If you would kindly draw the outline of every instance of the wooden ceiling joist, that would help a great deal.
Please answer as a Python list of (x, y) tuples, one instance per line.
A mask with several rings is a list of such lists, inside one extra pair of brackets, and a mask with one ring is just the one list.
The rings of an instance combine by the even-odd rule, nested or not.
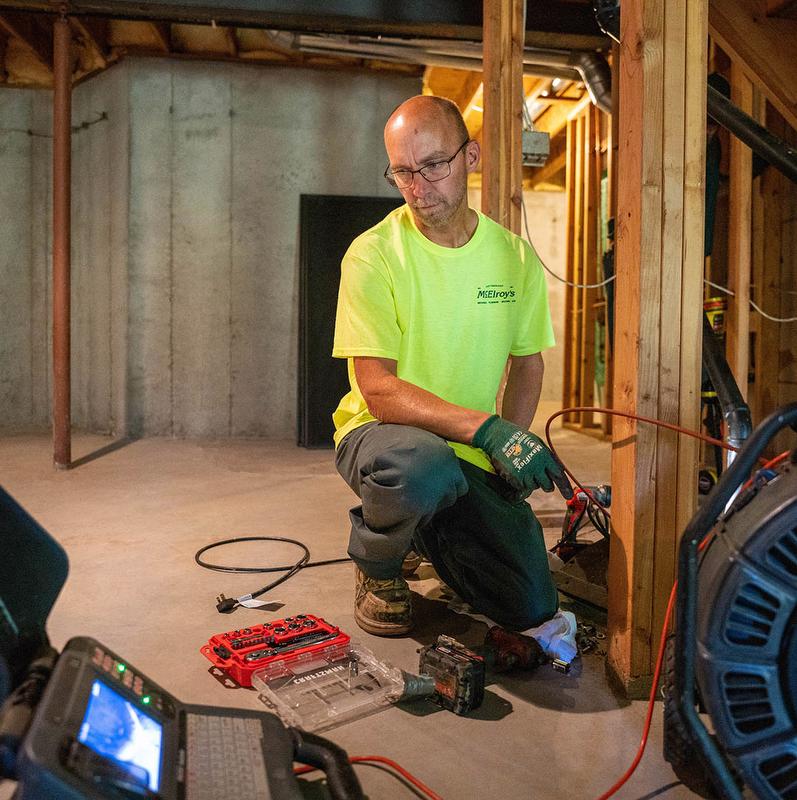
[(169, 23), (163, 22), (148, 22), (146, 23), (151, 33), (163, 52), (168, 53), (171, 51), (171, 27)]
[(90, 59), (95, 64), (97, 69), (104, 69), (108, 66), (109, 58), (108, 33), (108, 24), (106, 20), (100, 18), (86, 17), (70, 17), (69, 21), (73, 31), (73, 35), (78, 45), (78, 49), (86, 52)]
[[(483, 115), (484, 89), (482, 81), (480, 80), (476, 89), (469, 99), (467, 99), (461, 109), (465, 123), (471, 137), (475, 140), (480, 139), (483, 122)], [(481, 72), (479, 76), (481, 79)]]
[(7, 79), (7, 73), (5, 67), (5, 55), (7, 47), (8, 36), (4, 29), (0, 29), (0, 83), (5, 83)]
[(793, 128), (797, 129), (797, 62), (787, 42), (797, 42), (797, 20), (762, 16), (758, 11), (757, 5), (743, 0), (711, 0), (709, 7), (709, 32), (733, 61), (739, 63), (749, 79), (763, 91), (767, 98), (778, 110)]
[(36, 56), (43, 66), (52, 72), (53, 64), (53, 50), (52, 21), (49, 22), (49, 32), (42, 21), (43, 18), (12, 10), (1, 10), (0, 15), (0, 28), (26, 45)]
[(797, 0), (766, 0), (766, 15), (770, 17), (780, 17), (793, 19), (797, 19)]
[(236, 58), (239, 54), (239, 44), (237, 36), (237, 30), (232, 27), (224, 28), (224, 32), (226, 39), (230, 55)]

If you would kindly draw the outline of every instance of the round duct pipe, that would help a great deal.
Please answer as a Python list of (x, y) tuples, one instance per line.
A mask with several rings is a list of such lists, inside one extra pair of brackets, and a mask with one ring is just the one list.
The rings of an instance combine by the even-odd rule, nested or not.
[[(349, 37), (273, 32), (268, 33), (274, 44), (284, 49), (371, 58), (418, 64), (476, 70), (482, 68), (482, 44), (477, 42), (460, 42), (426, 39), (414, 39), (406, 40), (387, 37), (376, 39), (368, 37)], [(523, 56), (524, 74), (554, 77), (570, 80), (581, 80), (585, 85), (593, 103), (607, 113), (611, 113), (611, 73), (606, 60), (597, 52), (526, 48)]]

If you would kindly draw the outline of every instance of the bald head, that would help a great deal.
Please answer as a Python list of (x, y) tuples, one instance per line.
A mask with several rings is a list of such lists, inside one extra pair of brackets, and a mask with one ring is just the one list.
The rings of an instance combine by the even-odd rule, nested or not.
[(410, 208), (417, 225), (432, 241), (449, 246), (458, 246), (467, 241), (476, 225), (477, 215), (469, 209), (467, 195), (467, 175), (477, 169), (479, 158), (479, 144), (470, 139), (460, 112), (455, 104), (443, 98), (422, 95), (410, 98), (395, 109), (385, 125), (384, 140), (389, 162), (388, 171), (394, 180), (400, 175), (399, 190)]
[(429, 95), (417, 95), (401, 103), (389, 117), (385, 127), (385, 138), (391, 132), (407, 131), (411, 128), (415, 133), (421, 128), (433, 128), (444, 134), (451, 134), (454, 140), (461, 142), (466, 140), (470, 137), (461, 114), (456, 104), (446, 98)]

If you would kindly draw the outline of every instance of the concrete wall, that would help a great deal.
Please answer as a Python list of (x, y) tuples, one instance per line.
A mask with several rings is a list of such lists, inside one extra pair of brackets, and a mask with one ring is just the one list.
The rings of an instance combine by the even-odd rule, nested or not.
[(127, 64), (106, 72), (78, 87), (73, 94), (72, 233), (72, 419), (75, 427), (105, 433), (125, 431), (126, 405), (127, 279), (128, 197), (129, 190), (128, 159), (129, 114)]
[(0, 92), (0, 427), (9, 430), (27, 430), (47, 426), (49, 415), (50, 374), (49, 363), (49, 318), (50, 294), (48, 282), (50, 245), (48, 220), (50, 204), (50, 98), (48, 93), (11, 89)]
[[(403, 77), (153, 60), (127, 60), (75, 89), (73, 104), (73, 349), (73, 421), (77, 427), (120, 435), (237, 436), (293, 437), (295, 429), (297, 357), (299, 194), (389, 195), (381, 176), (385, 160), (381, 138), (383, 122), (398, 102), (419, 90), (418, 80)], [(16, 431), (46, 427), (49, 417), (49, 196), (51, 151), (48, 139), (15, 132), (39, 124), (49, 134), (49, 93), (2, 90), (0, 97), (0, 266), (0, 431)]]

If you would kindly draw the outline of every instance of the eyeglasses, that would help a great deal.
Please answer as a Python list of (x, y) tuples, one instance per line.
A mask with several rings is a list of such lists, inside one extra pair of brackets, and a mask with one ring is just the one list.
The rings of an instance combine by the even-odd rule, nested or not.
[(415, 174), (419, 174), (426, 180), (430, 182), (436, 182), (444, 179), (451, 174), (451, 163), (462, 150), (471, 140), (467, 139), (449, 159), (431, 162), (416, 170), (404, 169), (391, 170), (389, 164), (385, 171), (384, 177), (390, 186), (402, 189), (411, 187)]

